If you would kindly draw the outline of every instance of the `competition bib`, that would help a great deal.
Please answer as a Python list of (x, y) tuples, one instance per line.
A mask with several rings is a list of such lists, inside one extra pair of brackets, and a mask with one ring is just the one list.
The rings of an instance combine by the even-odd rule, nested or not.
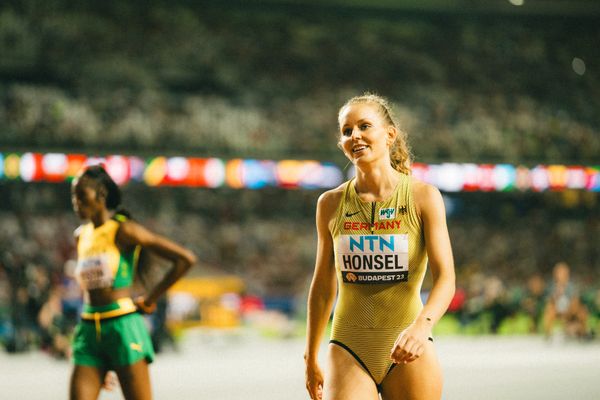
[(389, 283), (406, 282), (408, 278), (408, 234), (382, 234), (380, 235), (340, 235), (338, 239), (337, 254), (342, 277), (345, 283), (360, 284)]
[(78, 281), (83, 289), (88, 290), (111, 287), (113, 283), (113, 274), (109, 264), (109, 260), (107, 255), (102, 254), (88, 257), (78, 261), (75, 273)]

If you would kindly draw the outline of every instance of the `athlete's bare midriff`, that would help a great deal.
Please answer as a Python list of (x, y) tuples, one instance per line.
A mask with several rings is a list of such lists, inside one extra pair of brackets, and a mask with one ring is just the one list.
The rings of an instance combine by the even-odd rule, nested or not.
[(84, 299), (85, 303), (89, 304), (92, 306), (102, 306), (107, 305), (116, 301), (122, 298), (130, 297), (130, 288), (121, 288), (117, 289), (109, 288), (102, 288), (100, 289), (96, 289), (85, 292)]

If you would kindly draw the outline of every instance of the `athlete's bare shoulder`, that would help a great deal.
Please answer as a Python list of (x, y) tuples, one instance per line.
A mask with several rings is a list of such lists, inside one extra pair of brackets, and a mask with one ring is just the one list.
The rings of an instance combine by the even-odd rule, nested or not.
[(76, 241), (78, 241), (80, 236), (81, 236), (82, 231), (86, 225), (87, 224), (80, 224), (73, 232), (73, 236)]
[(339, 186), (333, 189), (323, 192), (319, 197), (317, 204), (317, 218), (329, 221), (333, 216), (338, 207), (343, 195), (346, 184), (345, 182)]
[(434, 186), (428, 183), (422, 181), (414, 177), (411, 177), (411, 188), (413, 195), (413, 199), (418, 214), (421, 215), (423, 211), (429, 209), (429, 208), (438, 206), (443, 203), (440, 191)]
[(420, 195), (424, 195), (427, 196), (440, 191), (436, 187), (417, 178), (413, 176), (410, 177), (410, 182), (412, 189), (413, 193)]
[(319, 196), (318, 203), (318, 207), (325, 208), (325, 209), (332, 208), (337, 208), (342, 197), (345, 189), (346, 183), (344, 183), (337, 187), (324, 192)]

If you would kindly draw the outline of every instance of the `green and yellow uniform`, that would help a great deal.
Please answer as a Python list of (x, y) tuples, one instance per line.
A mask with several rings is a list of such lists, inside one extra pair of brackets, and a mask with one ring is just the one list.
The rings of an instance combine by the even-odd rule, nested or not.
[[(132, 364), (144, 358), (150, 363), (154, 358), (154, 352), (150, 338), (142, 317), (138, 312), (131, 298), (122, 298), (108, 305), (98, 306), (84, 305), (81, 322), (76, 326), (73, 344), (74, 363), (78, 365), (87, 365), (105, 369)], [(114, 242), (121, 222), (112, 218), (97, 228), (91, 223), (80, 226), (77, 246), (78, 260), (75, 275), (83, 290), (90, 290), (104, 288), (126, 288), (132, 285), (139, 252), (139, 246), (127, 253), (122, 253)]]
[(381, 383), (393, 365), (390, 359), (392, 347), (399, 334), (413, 322), (423, 306), (420, 296), (420, 291), (426, 270), (427, 258), (421, 220), (415, 209), (409, 176), (401, 174), (401, 179), (390, 198), (381, 202), (365, 202), (360, 199), (355, 188), (355, 179), (346, 183), (340, 203), (330, 227), (334, 243), (335, 262), (339, 291), (334, 316), (330, 342), (338, 345), (350, 352), (372, 377), (377, 385)]

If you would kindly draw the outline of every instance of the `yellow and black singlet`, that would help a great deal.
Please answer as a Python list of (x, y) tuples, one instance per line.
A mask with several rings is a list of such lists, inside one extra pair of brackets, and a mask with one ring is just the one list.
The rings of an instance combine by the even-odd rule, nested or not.
[[(103, 288), (109, 288), (116, 289), (130, 287), (133, 283), (135, 270), (138, 260), (141, 247), (137, 246), (129, 252), (121, 252), (115, 242), (116, 235), (121, 223), (125, 218), (118, 214), (114, 219), (110, 219), (100, 226), (96, 227), (91, 222), (78, 227), (78, 241), (77, 246), (78, 260), (75, 272), (75, 277), (83, 290), (91, 290)], [(119, 299), (113, 307), (94, 316), (94, 318), (104, 319), (136, 311), (131, 299)], [(89, 314), (96, 309), (91, 307), (84, 307), (83, 319), (92, 319)]]
[(419, 294), (426, 270), (427, 258), (421, 220), (417, 214), (412, 196), (410, 176), (402, 175), (391, 197), (381, 202), (363, 202), (356, 192), (354, 179), (347, 182), (344, 188), (342, 198), (330, 227), (334, 243), (335, 263), (339, 290), (334, 316), (330, 342), (338, 345), (350, 352), (372, 377), (377, 385), (381, 383), (392, 366), (390, 355), (392, 347), (400, 332), (413, 322), (423, 307)]

